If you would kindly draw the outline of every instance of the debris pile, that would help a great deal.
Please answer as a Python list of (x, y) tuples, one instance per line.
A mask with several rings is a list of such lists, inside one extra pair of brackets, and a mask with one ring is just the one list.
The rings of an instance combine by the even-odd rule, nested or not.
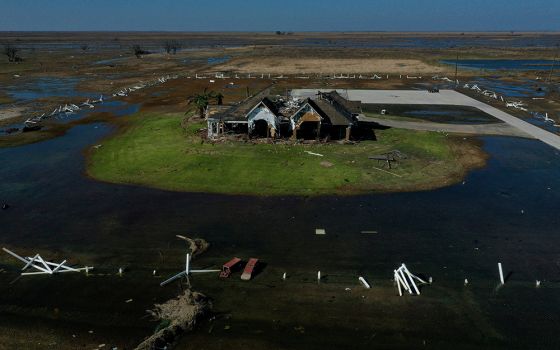
[(162, 304), (156, 304), (153, 310), (146, 311), (157, 320), (161, 321), (160, 328), (153, 335), (146, 339), (134, 349), (141, 350), (162, 349), (167, 348), (182, 334), (193, 329), (199, 319), (208, 313), (211, 308), (211, 302), (203, 294), (186, 290), (183, 294)]

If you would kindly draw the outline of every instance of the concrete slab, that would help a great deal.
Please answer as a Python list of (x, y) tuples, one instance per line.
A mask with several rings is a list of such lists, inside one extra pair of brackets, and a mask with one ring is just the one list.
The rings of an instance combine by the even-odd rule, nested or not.
[[(391, 104), (442, 105), (451, 105), (468, 106), (476, 108), (516, 128), (522, 132), (542, 141), (555, 148), (560, 150), (560, 136), (547, 131), (500, 110), (487, 104), (453, 90), (442, 90), (438, 93), (431, 93), (421, 90), (376, 90), (336, 89), (341, 95), (351, 100), (358, 100), (364, 103)], [(314, 97), (318, 90), (316, 89), (299, 89), (297, 90), (292, 90), (292, 96), (301, 98)], [(332, 89), (321, 89), (321, 91), (332, 91)]]

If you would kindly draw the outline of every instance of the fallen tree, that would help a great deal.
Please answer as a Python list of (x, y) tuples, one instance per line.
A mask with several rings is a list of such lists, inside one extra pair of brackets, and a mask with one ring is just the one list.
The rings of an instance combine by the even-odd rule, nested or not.
[(154, 334), (146, 339), (134, 349), (138, 350), (142, 350), (161, 349), (167, 347), (175, 342), (184, 333), (192, 330), (195, 326), (197, 321), (211, 310), (211, 303), (203, 294), (186, 290), (183, 294), (162, 304), (156, 304), (153, 310), (147, 310), (155, 319), (160, 321), (160, 325)]

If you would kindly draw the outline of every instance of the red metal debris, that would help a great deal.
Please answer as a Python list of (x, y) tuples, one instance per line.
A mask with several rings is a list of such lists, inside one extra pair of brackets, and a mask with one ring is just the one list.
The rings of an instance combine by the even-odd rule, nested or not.
[(254, 258), (250, 258), (248, 262), (244, 269), (243, 274), (242, 272), (241, 279), (244, 280), (250, 280), (252, 277), (252, 275), (256, 266), (258, 262), (258, 259)]
[(241, 262), (240, 258), (234, 257), (236, 258), (234, 258), (223, 265), (222, 270), (220, 273), (220, 278), (225, 278), (229, 277), (232, 272), (237, 265)]

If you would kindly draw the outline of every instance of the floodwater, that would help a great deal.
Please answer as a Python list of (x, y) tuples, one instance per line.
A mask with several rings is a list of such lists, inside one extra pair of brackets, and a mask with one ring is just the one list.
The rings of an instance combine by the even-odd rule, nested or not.
[(545, 97), (548, 87), (538, 81), (531, 80), (517, 81), (513, 83), (503, 80), (499, 77), (489, 77), (485, 78), (481, 77), (476, 77), (470, 81), (469, 84), (477, 84), (480, 88), (493, 91), (500, 95), (507, 97)]
[[(0, 212), (0, 242), (22, 253), (44, 252), (45, 256), (96, 266), (97, 276), (72, 275), (15, 279), (18, 273), (9, 256), (0, 258), (0, 297), (1, 326), (25, 328), (29, 322), (38, 328), (56, 329), (65, 341), (105, 343), (128, 348), (152, 331), (156, 325), (144, 317), (145, 309), (178, 293), (177, 284), (159, 288), (159, 282), (183, 267), (185, 246), (173, 236), (177, 234), (206, 238), (211, 244), (210, 250), (192, 263), (197, 267), (217, 267), (234, 256), (260, 258), (267, 265), (254, 281), (242, 284), (236, 275), (227, 281), (219, 281), (216, 275), (192, 276), (193, 286), (213, 298), (218, 319), (203, 323), (181, 348), (218, 348), (230, 344), (261, 348), (281, 347), (308, 349), (329, 346), (367, 348), (380, 344), (420, 348), (422, 340), (448, 347), (454, 344), (501, 348), (555, 348), (559, 346), (560, 310), (558, 256), (560, 215), (560, 154), (549, 147), (535, 140), (494, 137), (483, 138), (484, 149), (491, 155), (487, 167), (470, 173), (464, 183), (432, 191), (340, 197), (249, 197), (169, 192), (139, 187), (101, 183), (85, 178), (83, 153), (113, 130), (102, 123), (74, 127), (65, 136), (31, 145), (0, 149), (0, 201), (11, 204), (11, 208)], [(390, 292), (392, 270), (405, 261), (413, 272), (434, 278), (434, 285), (423, 288), (423, 296), (399, 298)], [(511, 275), (505, 287), (496, 291), (498, 260)], [(370, 291), (361, 291), (356, 277), (363, 274), (375, 287)], [(319, 269), (326, 276), (321, 286), (313, 282)], [(314, 235), (315, 228), (326, 228), (326, 236)], [(124, 277), (115, 276), (118, 267), (126, 267)], [(533, 288), (536, 278), (545, 281), (540, 289)], [(290, 277), (284, 284), (279, 276), (286, 270)], [(467, 294), (462, 282), (466, 277), (471, 282)], [(361, 231), (378, 231), (372, 235)], [(151, 276), (156, 268), (158, 277)], [(366, 302), (381, 299), (380, 303)]]
[(42, 98), (59, 97), (86, 97), (92, 94), (80, 91), (76, 89), (77, 84), (81, 81), (81, 78), (73, 77), (42, 77), (24, 81), (14, 80), (12, 84), (2, 87), (8, 95), (18, 102), (25, 101), (29, 101)]
[[(524, 36), (513, 35), (509, 37), (499, 36), (482, 36), (478, 37), (466, 36), (435, 36), (428, 34), (421, 36), (398, 35), (386, 36), (381, 33), (377, 38), (373, 35), (367, 37), (353, 36), (350, 32), (348, 37), (338, 38), (321, 37), (300, 35), (296, 36), (282, 36), (280, 42), (286, 46), (311, 47), (367, 48), (428, 48), (437, 49), (441, 48), (502, 47), (511, 47), (515, 48), (528, 47), (554, 47), (558, 44), (559, 36), (554, 34), (548, 35)], [(254, 37), (211, 35), (207, 37), (181, 39), (182, 47), (186, 50), (205, 48), (218, 48), (237, 47), (251, 45), (270, 45), (270, 39)], [(30, 50), (34, 49), (54, 51), (64, 49), (79, 50), (83, 42), (73, 42), (41, 41), (35, 42), (31, 40), (20, 45), (23, 49)], [(97, 51), (120, 50), (128, 50), (133, 43), (125, 41), (119, 42), (117, 32), (113, 40), (102, 40), (90, 43), (90, 50)], [(142, 39), (142, 46), (149, 51), (156, 52), (163, 52), (163, 42), (159, 40)]]
[(362, 109), (366, 112), (380, 113), (380, 111), (384, 109), (388, 115), (400, 116), (403, 117), (414, 118), (437, 123), (460, 124), (476, 124), (499, 123), (501, 121), (486, 113), (474, 108), (459, 106), (448, 106), (444, 105), (438, 106), (407, 105), (373, 104), (364, 104)]
[[(527, 71), (531, 70), (538, 71), (550, 71), (551, 67), (556, 62), (552, 60), (538, 60), (516, 59), (470, 59), (466, 60), (458, 60), (457, 64), (459, 68), (477, 70), (497, 70), (495, 71), (504, 70), (523, 70)], [(441, 63), (452, 65), (456, 64), (456, 60), (442, 60)]]

